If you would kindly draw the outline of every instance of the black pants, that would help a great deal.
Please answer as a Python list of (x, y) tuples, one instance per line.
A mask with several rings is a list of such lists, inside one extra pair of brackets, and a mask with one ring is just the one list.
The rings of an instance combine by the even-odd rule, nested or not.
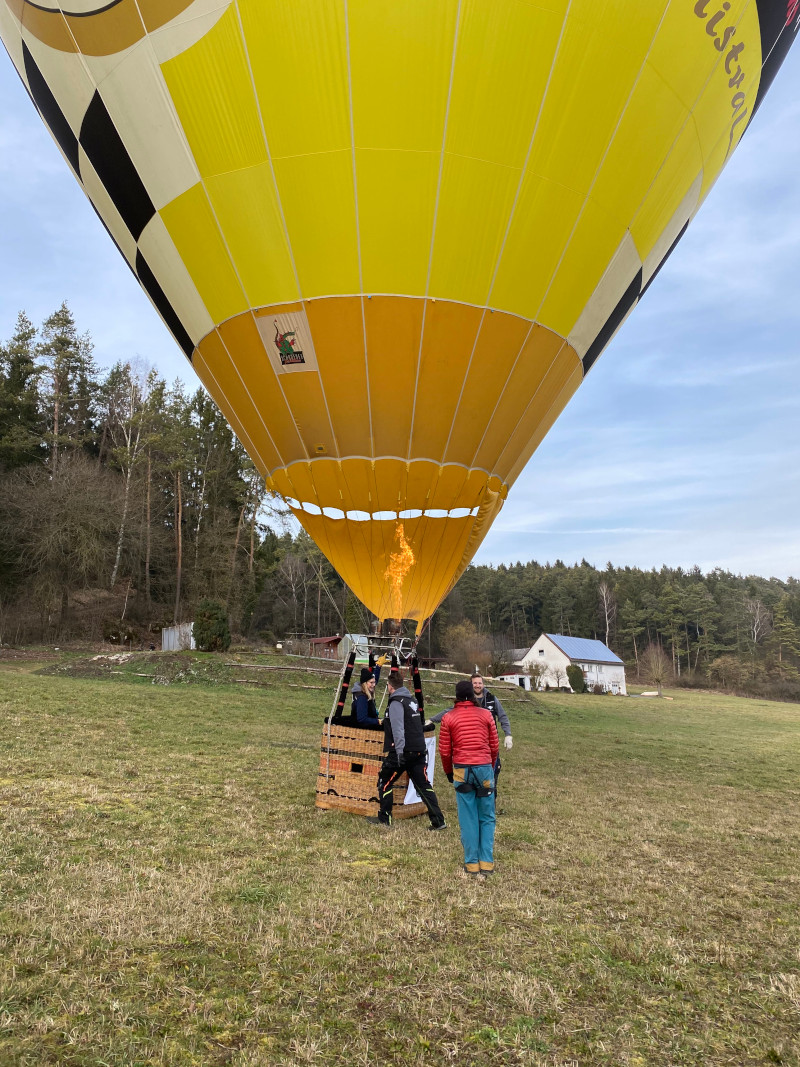
[(426, 769), (426, 752), (404, 752), (403, 766), (399, 766), (396, 754), (392, 752), (385, 756), (378, 778), (378, 793), (380, 801), (380, 810), (379, 817), (382, 822), (391, 823), (393, 804), (393, 788), (397, 780), (403, 773), (407, 774), (427, 808), (431, 825), (436, 826), (444, 825), (445, 820), (439, 806), (436, 795), (428, 780)]
[(497, 799), (497, 785), (502, 764), (499, 754), (494, 766), (495, 780), (495, 796)]

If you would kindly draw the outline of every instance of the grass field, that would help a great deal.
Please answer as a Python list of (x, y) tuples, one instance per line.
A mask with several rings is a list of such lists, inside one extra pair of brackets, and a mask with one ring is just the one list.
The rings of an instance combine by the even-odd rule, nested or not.
[(800, 1064), (800, 707), (679, 691), (671, 701), (545, 694), (540, 705), (508, 704), (516, 746), (503, 762), (496, 879), (477, 885), (461, 873), (454, 799), (438, 768), (437, 783), (450, 829), (429, 835), (425, 819), (409, 820), (386, 832), (345, 814), (318, 812), (313, 805), (321, 723), (330, 703), (333, 679), (318, 680), (320, 691), (288, 687), (289, 676), (274, 677), (262, 691), (227, 685), (152, 685), (148, 679), (40, 676), (29, 661), (0, 670), (0, 1065), (138, 1065), (407, 1064), (654, 1065)]

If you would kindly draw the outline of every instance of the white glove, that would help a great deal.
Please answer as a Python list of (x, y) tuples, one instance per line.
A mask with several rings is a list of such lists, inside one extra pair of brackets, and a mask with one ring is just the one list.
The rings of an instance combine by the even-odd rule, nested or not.
[(511, 750), (513, 746), (513, 740), (511, 735), (506, 735), (504, 739), (504, 748), (507, 750)]

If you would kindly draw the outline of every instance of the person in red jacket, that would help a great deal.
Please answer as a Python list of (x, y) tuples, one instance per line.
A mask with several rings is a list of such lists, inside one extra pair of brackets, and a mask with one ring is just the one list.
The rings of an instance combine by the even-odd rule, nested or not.
[(439, 739), (439, 749), (444, 773), (455, 786), (465, 871), (472, 876), (488, 876), (494, 872), (495, 800), (494, 766), (499, 753), (499, 739), (493, 716), (489, 710), (476, 706), (472, 681), (461, 681), (456, 684), (456, 704), (442, 718)]

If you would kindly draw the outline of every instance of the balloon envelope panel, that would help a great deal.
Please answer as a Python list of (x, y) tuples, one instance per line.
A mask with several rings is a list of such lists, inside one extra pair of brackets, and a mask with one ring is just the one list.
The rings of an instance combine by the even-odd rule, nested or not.
[(799, 15), (787, 0), (617, 0), (551, 0), (538, 6), (511, 0), (358, 0), (75, 0), (64, 14), (57, 3), (0, 0), (0, 33), (41, 115), (154, 305), (267, 479), (367, 606), (379, 616), (428, 617), (474, 554), (519, 473), (597, 357), (636, 304), (729, 158), (791, 43)]

